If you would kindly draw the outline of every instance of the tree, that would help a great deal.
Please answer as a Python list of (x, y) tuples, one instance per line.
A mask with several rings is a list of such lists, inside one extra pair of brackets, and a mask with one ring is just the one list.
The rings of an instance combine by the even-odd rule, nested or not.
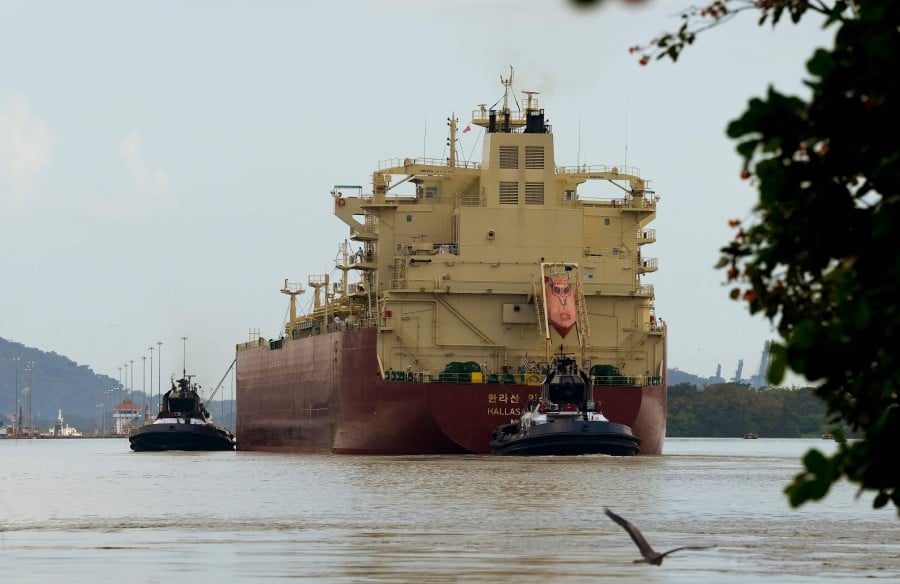
[(758, 13), (759, 23), (777, 25), (786, 14), (795, 24), (811, 12), (824, 15), (826, 25), (837, 29), (833, 48), (815, 50), (807, 64), (812, 97), (806, 100), (769, 89), (764, 97), (751, 99), (745, 112), (726, 128), (744, 162), (740, 178), (754, 182), (760, 196), (749, 221), (732, 221), (736, 237), (723, 248), (719, 267), (727, 271), (732, 299), (745, 302), (751, 314), (763, 314), (775, 324), (783, 340), (773, 345), (768, 381), (778, 385), (788, 368), (816, 383), (815, 394), (825, 402), (830, 423), (860, 433), (861, 439), (850, 442), (841, 439), (837, 452), (828, 458), (816, 449), (804, 455), (805, 470), (785, 490), (793, 507), (825, 496), (832, 484), (844, 477), (866, 490), (875, 491), (874, 507), (893, 502), (900, 514), (900, 470), (894, 461), (896, 445), (900, 444), (900, 404), (897, 387), (900, 380), (900, 243), (900, 149), (892, 132), (900, 126), (897, 108), (900, 2), (877, 0), (718, 0), (704, 7), (685, 10), (679, 31), (661, 34), (645, 46), (631, 47), (644, 66), (653, 58), (675, 60), (703, 29), (717, 26), (745, 11)]

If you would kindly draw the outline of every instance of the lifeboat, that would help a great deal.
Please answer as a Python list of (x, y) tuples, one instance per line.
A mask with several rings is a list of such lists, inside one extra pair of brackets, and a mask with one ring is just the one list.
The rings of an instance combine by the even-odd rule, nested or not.
[(576, 323), (575, 301), (570, 280), (565, 277), (555, 277), (547, 279), (545, 294), (549, 322), (561, 337), (566, 337)]

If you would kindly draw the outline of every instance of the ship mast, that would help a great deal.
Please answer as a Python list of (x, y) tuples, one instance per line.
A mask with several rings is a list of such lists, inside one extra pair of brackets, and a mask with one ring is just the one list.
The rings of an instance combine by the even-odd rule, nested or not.
[(449, 152), (448, 166), (451, 168), (455, 168), (457, 159), (456, 145), (457, 141), (457, 126), (458, 120), (454, 113), (448, 120), (448, 125), (450, 128), (448, 142), (450, 154)]
[(513, 82), (514, 71), (512, 66), (510, 64), (510, 73), (509, 77), (505, 79), (501, 76), (501, 82), (504, 87), (503, 106), (502, 112), (506, 113), (509, 111), (508, 100), (509, 92)]
[[(327, 326), (328, 318), (328, 312), (327, 308), (328, 302), (328, 288), (330, 279), (328, 274), (323, 275), (309, 276), (308, 282), (309, 286), (315, 288), (314, 305), (314, 314), (323, 314), (323, 323)], [(320, 297), (320, 290), (324, 288), (325, 290), (323, 295), (324, 297), (324, 310), (322, 301)]]
[(349, 288), (348, 279), (348, 272), (352, 269), (349, 263), (350, 257), (348, 252), (349, 244), (346, 238), (339, 247), (338, 259), (336, 259), (336, 268), (340, 270), (342, 274), (341, 286), (341, 295), (344, 299), (347, 297)]
[(296, 323), (297, 319), (296, 296), (304, 293), (305, 291), (301, 284), (289, 283), (287, 279), (285, 279), (283, 289), (282, 287), (281, 292), (290, 296), (290, 319), (284, 331), (289, 334)]

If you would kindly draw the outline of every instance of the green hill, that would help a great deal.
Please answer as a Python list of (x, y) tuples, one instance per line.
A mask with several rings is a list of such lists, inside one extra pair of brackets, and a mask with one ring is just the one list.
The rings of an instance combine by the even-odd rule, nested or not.
[[(66, 422), (82, 431), (92, 431), (99, 418), (98, 404), (108, 401), (106, 390), (119, 387), (118, 381), (108, 376), (95, 373), (89, 366), (79, 364), (54, 352), (46, 352), (0, 338), (0, 420), (8, 425), (15, 408), (16, 392), (25, 423), (27, 395), (23, 390), (30, 385), (31, 397), (31, 418), (33, 423), (45, 431), (54, 423), (61, 408)], [(28, 372), (28, 362), (33, 362), (33, 367)]]
[[(0, 424), (10, 424), (16, 405), (15, 401), (17, 392), (22, 425), (27, 423), (27, 395), (24, 391), (26, 387), (31, 387), (31, 423), (45, 433), (54, 424), (61, 409), (66, 423), (86, 434), (95, 432), (101, 427), (108, 429), (112, 427), (112, 406), (124, 398), (118, 380), (94, 372), (88, 365), (81, 365), (54, 352), (47, 352), (0, 337)], [(207, 406), (216, 423), (234, 429), (234, 400), (223, 401), (224, 395), (220, 390), (219, 398)], [(144, 404), (146, 394), (135, 390), (130, 397), (135, 403)], [(30, 372), (26, 369), (30, 361), (34, 363)], [(159, 397), (154, 395), (148, 402), (154, 402)], [(150, 407), (151, 414), (156, 410)]]

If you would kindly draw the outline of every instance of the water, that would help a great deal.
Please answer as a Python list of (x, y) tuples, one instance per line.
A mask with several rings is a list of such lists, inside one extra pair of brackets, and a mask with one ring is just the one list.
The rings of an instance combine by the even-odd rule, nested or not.
[[(871, 510), (871, 496), (856, 497), (855, 487), (840, 483), (825, 501), (792, 511), (781, 491), (800, 467), (799, 458), (810, 446), (830, 451), (836, 444), (821, 440), (668, 439), (664, 456), (617, 458), (603, 456), (520, 458), (481, 456), (425, 456), (369, 457), (281, 455), (254, 453), (132, 453), (124, 439), (0, 440), (0, 569), (5, 579), (19, 583), (119, 581), (138, 583), (294, 582), (516, 582), (536, 578), (551, 582), (823, 582), (900, 581), (900, 522), (894, 509)], [(638, 525), (652, 545), (660, 551), (681, 545), (714, 544), (713, 550), (676, 552), (659, 567), (631, 563), (639, 554), (625, 532), (602, 513), (606, 505)]]

